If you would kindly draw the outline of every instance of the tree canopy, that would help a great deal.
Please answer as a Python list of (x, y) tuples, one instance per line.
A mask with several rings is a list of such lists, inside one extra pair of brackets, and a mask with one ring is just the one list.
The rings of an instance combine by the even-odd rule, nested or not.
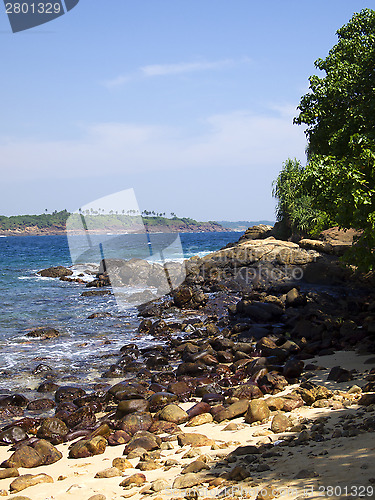
[(305, 131), (308, 141), (307, 151), (308, 161), (305, 167), (292, 167), (292, 159), (286, 162), (275, 183), (274, 194), (278, 199), (278, 220), (288, 219), (292, 231), (301, 230), (310, 234), (331, 225), (362, 230), (362, 235), (349, 256), (351, 261), (364, 270), (375, 269), (375, 56), (375, 10), (365, 9), (353, 16), (349, 22), (337, 31), (338, 42), (330, 51), (325, 60), (319, 59), (315, 62), (316, 68), (325, 72), (325, 76), (310, 76), (309, 92), (302, 97), (298, 108), (300, 112), (293, 123), (307, 126)]

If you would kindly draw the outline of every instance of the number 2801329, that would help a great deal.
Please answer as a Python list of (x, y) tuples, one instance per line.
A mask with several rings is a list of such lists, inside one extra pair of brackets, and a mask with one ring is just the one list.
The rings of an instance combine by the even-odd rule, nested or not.
[(47, 3), (41, 2), (29, 3), (21, 2), (19, 3), (6, 3), (6, 13), (9, 14), (59, 14), (61, 11), (61, 4), (48, 2)]

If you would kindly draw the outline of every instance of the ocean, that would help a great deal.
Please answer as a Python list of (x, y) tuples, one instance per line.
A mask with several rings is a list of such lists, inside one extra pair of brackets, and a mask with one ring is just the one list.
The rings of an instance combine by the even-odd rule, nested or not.
[[(12, 391), (34, 391), (43, 378), (43, 374), (37, 374), (39, 365), (47, 365), (61, 382), (87, 384), (100, 380), (101, 374), (117, 360), (120, 348), (130, 341), (146, 345), (154, 339), (137, 335), (138, 320), (136, 307), (120, 312), (113, 295), (84, 297), (81, 292), (88, 290), (83, 284), (63, 282), (58, 279), (42, 277), (36, 273), (42, 269), (59, 265), (68, 267), (72, 266), (71, 252), (72, 246), (65, 235), (52, 236), (10, 236), (0, 238), (0, 289), (1, 293), (0, 338), (1, 365), (0, 370), (0, 394)], [(238, 241), (239, 232), (220, 232), (216, 233), (180, 233), (183, 258), (189, 258), (195, 255), (201, 256), (221, 248), (230, 242)], [(28, 332), (39, 327), (53, 327), (61, 333), (56, 339), (43, 340), (25, 336)], [(123, 250), (121, 258), (129, 258), (136, 256), (134, 250), (138, 235), (133, 235), (134, 243)], [(86, 255), (87, 261), (83, 258), (84, 252), (74, 262), (99, 263), (100, 255)], [(88, 316), (97, 312), (106, 312), (112, 315), (104, 318), (88, 319)], [(83, 266), (74, 266), (76, 276)], [(154, 243), (158, 238), (156, 234), (152, 239)]]

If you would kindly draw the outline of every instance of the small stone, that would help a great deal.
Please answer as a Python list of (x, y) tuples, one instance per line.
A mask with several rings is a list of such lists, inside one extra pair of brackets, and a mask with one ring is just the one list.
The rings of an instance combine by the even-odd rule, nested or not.
[(202, 471), (200, 470), (209, 469), (211, 468), (203, 461), (199, 459), (198, 459), (184, 467), (180, 474), (184, 474), (195, 473)]
[(290, 421), (288, 417), (287, 417), (282, 413), (277, 413), (273, 418), (271, 424), (271, 430), (275, 433), (281, 433), (285, 431), (289, 426), (290, 428)]
[(213, 418), (211, 414), (209, 413), (204, 413), (194, 417), (187, 423), (186, 423), (185, 427), (190, 427), (197, 426), (212, 422)]
[(276, 497), (277, 492), (275, 488), (268, 486), (266, 486), (260, 490), (256, 498), (256, 500), (271, 500)]
[(142, 486), (146, 481), (146, 477), (144, 474), (138, 473), (131, 476), (130, 476), (122, 481), (119, 486), (126, 488), (128, 488), (134, 486)]
[(4, 479), (8, 478), (17, 477), (20, 475), (18, 469), (16, 468), (8, 468), (6, 469), (0, 470), (0, 479)]
[(245, 469), (244, 467), (240, 466), (236, 466), (228, 473), (227, 478), (229, 480), (237, 481), (241, 481), (249, 477), (250, 476), (250, 472)]
[(199, 448), (195, 448), (193, 447), (185, 453), (182, 457), (182, 459), (194, 458), (202, 454), (201, 450)]
[(174, 404), (169, 404), (160, 411), (158, 415), (160, 420), (163, 420), (177, 424), (181, 424), (188, 421), (189, 415), (183, 410), (178, 406)]
[(111, 468), (107, 468), (96, 473), (95, 478), (108, 478), (117, 477), (122, 475), (120, 470), (116, 467), (109, 467)]
[(124, 457), (116, 457), (118, 458), (114, 458), (112, 462), (112, 467), (114, 467), (118, 469), (118, 470), (122, 472), (129, 468), (133, 468), (133, 466), (131, 462), (127, 459)]
[(101, 494), (96, 494), (92, 496), (87, 500), (106, 500), (106, 499), (105, 495)]
[(245, 416), (245, 422), (250, 424), (254, 422), (261, 421), (268, 418), (270, 415), (270, 411), (268, 406), (264, 400), (259, 399), (255, 399), (250, 402), (247, 412)]
[(190, 445), (193, 447), (208, 446), (212, 446), (214, 443), (214, 441), (206, 436), (202, 434), (194, 433), (185, 433), (178, 435), (178, 442), (180, 446), (185, 446)]
[(351, 386), (347, 392), (349, 393), (347, 394), (352, 394), (361, 393), (362, 391), (362, 390), (359, 386), (355, 385), (354, 385), (352, 386)]
[(151, 489), (155, 492), (158, 492), (169, 488), (170, 486), (168, 482), (166, 480), (162, 479), (158, 479), (158, 480), (153, 481), (151, 485)]
[(28, 474), (17, 477), (10, 485), (10, 492), (18, 492), (23, 490), (29, 487), (42, 483), (52, 483), (54, 482), (52, 477), (46, 474), (39, 474), (37, 475)]
[(194, 473), (190, 473), (179, 476), (176, 477), (173, 483), (173, 488), (181, 489), (194, 487), (204, 482), (204, 478)]

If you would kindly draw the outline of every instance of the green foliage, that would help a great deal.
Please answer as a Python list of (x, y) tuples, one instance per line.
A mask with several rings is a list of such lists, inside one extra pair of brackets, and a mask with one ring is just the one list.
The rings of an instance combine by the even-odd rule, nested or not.
[(5, 217), (7, 216), (0, 216), (0, 230), (7, 230), (24, 229), (28, 227), (37, 227), (41, 229), (52, 228), (63, 228), (70, 214), (66, 209), (59, 212), (55, 211), (52, 214), (44, 213), (40, 215), (24, 215)]
[(277, 178), (273, 184), (273, 196), (278, 199), (276, 215), (278, 221), (283, 221), (286, 227), (286, 231), (288, 236), (294, 233), (302, 233), (307, 234), (318, 222), (322, 215), (319, 210), (314, 209), (312, 202), (312, 197), (305, 185), (304, 170), (300, 162), (296, 159), (288, 159), (283, 165), (283, 167)]
[(375, 10), (365, 9), (353, 16), (349, 22), (337, 31), (338, 42), (330, 51), (325, 60), (319, 59), (315, 62), (316, 68), (324, 72), (324, 76), (310, 76), (310, 91), (300, 99), (299, 112), (293, 123), (306, 125), (308, 163), (305, 168), (295, 165), (284, 166), (275, 184), (274, 194), (278, 199), (277, 218), (289, 221), (292, 228), (303, 228), (311, 234), (317, 233), (330, 225), (363, 230), (362, 235), (347, 255), (348, 260), (363, 270), (375, 269), (375, 49)]
[(310, 92), (303, 96), (298, 107), (300, 114), (294, 119), (294, 123), (307, 125), (306, 133), (308, 140), (308, 153), (310, 157), (314, 154), (331, 155), (340, 157), (348, 155), (348, 149), (352, 136), (357, 135), (358, 139), (374, 141), (375, 135), (375, 10), (365, 9), (359, 13), (355, 14), (349, 22), (337, 31), (338, 43), (330, 50), (326, 60), (318, 59), (315, 63), (316, 68), (325, 72), (325, 76), (321, 77), (315, 75), (310, 77)]

